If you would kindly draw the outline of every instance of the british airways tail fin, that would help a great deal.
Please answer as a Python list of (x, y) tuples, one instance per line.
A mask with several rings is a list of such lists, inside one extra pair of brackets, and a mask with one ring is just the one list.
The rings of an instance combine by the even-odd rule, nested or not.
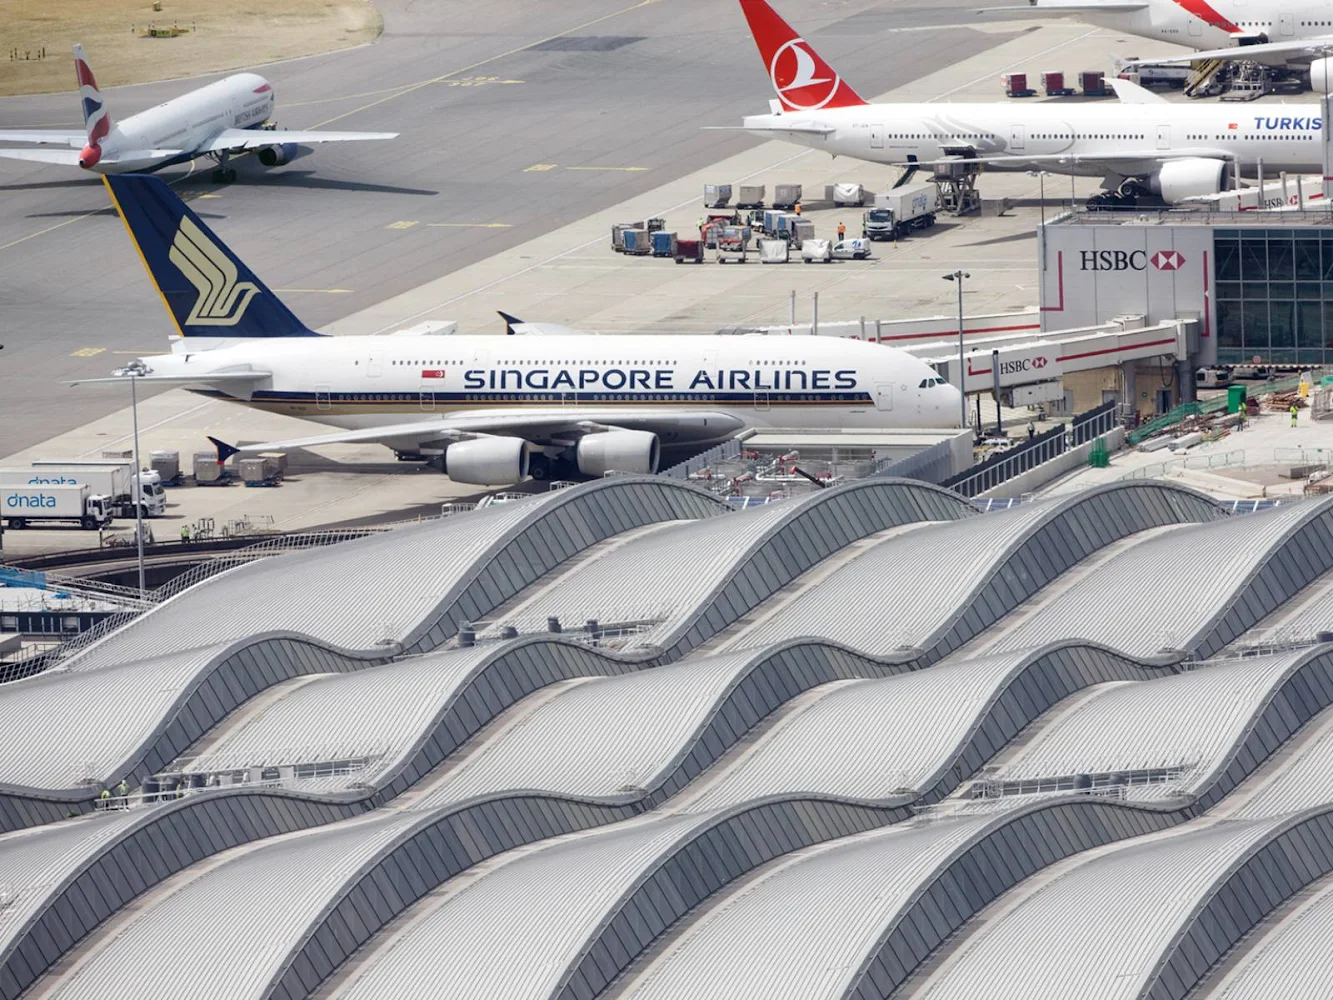
[(740, 0), (740, 4), (782, 107), (787, 111), (806, 111), (863, 105), (867, 104), (764, 0)]
[(90, 168), (99, 163), (102, 153), (101, 143), (109, 134), (113, 124), (81, 44), (76, 44), (73, 48), (76, 76), (87, 140), (84, 148), (79, 155), (79, 166)]
[(296, 337), (321, 336), (305, 326), (160, 179), (144, 175), (103, 175), (112, 200), (181, 337), (198, 338), (200, 347), (221, 345), (217, 342), (243, 338)]

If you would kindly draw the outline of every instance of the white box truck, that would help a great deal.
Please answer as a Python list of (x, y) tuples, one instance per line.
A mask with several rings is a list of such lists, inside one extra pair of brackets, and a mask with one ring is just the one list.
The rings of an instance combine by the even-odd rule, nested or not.
[(863, 237), (872, 240), (885, 240), (901, 238), (911, 231), (934, 226), (939, 208), (939, 189), (932, 181), (905, 185), (875, 196), (875, 204), (863, 215)]
[[(34, 477), (27, 482), (58, 484), (87, 483), (95, 492), (108, 498), (108, 504), (113, 516), (131, 518), (135, 517), (133, 493), (134, 462), (117, 459), (41, 459), (33, 462), (30, 471)], [(142, 471), (138, 473), (142, 494), (143, 516), (149, 518), (163, 516), (166, 503), (160, 475), (157, 471)], [(6, 478), (0, 478), (0, 482), (11, 482)]]
[(111, 519), (106, 497), (94, 494), (88, 484), (58, 484), (54, 485), (0, 485), (0, 514), (9, 529), (17, 530), (32, 526), (43, 526), (50, 522), (73, 522), (90, 531), (105, 526)]

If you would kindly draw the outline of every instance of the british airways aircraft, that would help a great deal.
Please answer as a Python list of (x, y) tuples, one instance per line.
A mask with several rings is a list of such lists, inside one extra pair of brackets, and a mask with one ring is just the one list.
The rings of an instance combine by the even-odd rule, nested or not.
[(984, 164), (985, 169), (1031, 171), (1102, 178), (1105, 191), (1093, 202), (1128, 204), (1153, 194), (1170, 204), (1212, 195), (1232, 187), (1236, 170), (1262, 162), (1267, 171), (1313, 172), (1322, 170), (1321, 112), (1319, 104), (1243, 109), (1229, 104), (1179, 105), (1121, 79), (1113, 81), (1120, 104), (1071, 104), (1060, 102), (873, 104), (862, 99), (764, 0), (739, 0), (777, 96), (768, 114), (745, 116), (741, 129), (767, 139), (780, 139), (835, 155), (894, 165)]
[(200, 393), (341, 428), (338, 432), (291, 440), (246, 445), (247, 452), (357, 441), (382, 443), (401, 455), (437, 460), (453, 479), (468, 484), (498, 485), (579, 473), (596, 477), (608, 471), (655, 472), (663, 449), (696, 453), (749, 427), (820, 428), (958, 427), (960, 393), (923, 362), (901, 351), (855, 340), (805, 336), (592, 335), (505, 318), (514, 336), (321, 336), (303, 325), (164, 183), (150, 176), (122, 175), (103, 179), (178, 332), (170, 354), (143, 357), (113, 378), (82, 381), (120, 381), (130, 373), (148, 383), (185, 385)]
[(214, 181), (234, 182), (237, 173), (229, 166), (229, 157), (252, 150), (265, 167), (281, 166), (298, 156), (302, 144), (393, 139), (397, 133), (274, 130), (268, 122), (275, 106), (272, 84), (255, 73), (234, 74), (116, 123), (111, 118), (80, 44), (74, 46), (74, 60), (85, 127), (83, 132), (43, 130), (0, 130), (0, 141), (61, 146), (65, 149), (33, 150), (0, 148), (0, 157), (78, 167), (102, 174), (152, 171), (205, 156), (217, 162)]

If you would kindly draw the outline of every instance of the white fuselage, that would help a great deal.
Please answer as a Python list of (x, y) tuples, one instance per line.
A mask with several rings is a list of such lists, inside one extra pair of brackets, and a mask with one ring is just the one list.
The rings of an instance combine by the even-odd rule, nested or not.
[(248, 370), (270, 372), (272, 377), (256, 382), (245, 404), (338, 427), (356, 429), (398, 424), (413, 418), (464, 411), (516, 415), (565, 407), (599, 411), (728, 412), (750, 426), (810, 427), (948, 427), (960, 424), (959, 392), (927, 365), (902, 351), (852, 340), (801, 336), (572, 336), (491, 336), (278, 338), (192, 353), (188, 340), (173, 354), (143, 358), (152, 374), (177, 376)]
[[(1082, 176), (1103, 176), (1109, 172), (1132, 176), (1152, 174), (1161, 164), (1152, 154), (1195, 151), (1201, 156), (1226, 156), (1247, 167), (1262, 159), (1266, 170), (1299, 172), (1321, 170), (1321, 126), (1319, 105), (1279, 105), (1074, 104), (1017, 102), (985, 104), (878, 104), (805, 112), (746, 116), (745, 128), (837, 155), (896, 165), (913, 158), (928, 162), (973, 149), (977, 157), (1005, 157), (987, 165), (988, 169), (1034, 170)], [(1023, 161), (1022, 156), (1115, 156), (1128, 150), (1145, 152), (1141, 168), (1111, 171), (1095, 162)], [(790, 130), (799, 123), (835, 129), (827, 134)]]
[[(1154, 0), (1147, 8), (1128, 12), (1099, 12), (1093, 7), (1078, 14), (1079, 19), (1096, 25), (1144, 38), (1169, 42), (1198, 50), (1223, 48), (1240, 44), (1241, 33), (1232, 30), (1237, 24), (1223, 17), (1216, 17), (1211, 21), (1196, 16), (1172, 0)], [(1039, 1), (1031, 10), (1032, 15), (1041, 14), (1041, 5)], [(1069, 14), (1068, 7), (1059, 13)]]
[[(251, 72), (232, 75), (113, 124), (108, 136), (101, 142), (103, 161), (90, 168), (98, 172), (122, 173), (191, 159), (225, 129), (252, 129), (269, 120), (274, 106), (273, 87), (262, 77)], [(166, 162), (159, 159), (139, 161), (119, 159), (120, 154), (134, 150), (183, 150), (182, 155)]]

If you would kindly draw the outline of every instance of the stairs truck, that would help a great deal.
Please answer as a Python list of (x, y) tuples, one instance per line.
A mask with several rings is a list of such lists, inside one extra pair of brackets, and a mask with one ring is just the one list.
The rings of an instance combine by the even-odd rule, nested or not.
[(939, 192), (935, 182), (917, 182), (876, 195), (874, 206), (863, 214), (863, 237), (872, 240), (896, 240), (915, 230), (934, 226), (939, 208)]
[(0, 486), (0, 516), (12, 531), (34, 526), (45, 526), (51, 522), (72, 522), (87, 530), (95, 530), (108, 524), (112, 518), (105, 496), (94, 494), (89, 484), (73, 484)]
[(42, 459), (33, 462), (30, 469), (24, 470), (30, 475), (27, 480), (13, 475), (14, 469), (0, 470), (0, 484), (57, 484), (87, 483), (94, 492), (108, 498), (108, 506), (113, 516), (131, 518), (135, 517), (133, 490), (136, 470), (142, 492), (143, 518), (161, 517), (165, 512), (166, 502), (160, 474), (155, 471), (137, 471), (133, 462), (119, 459)]

